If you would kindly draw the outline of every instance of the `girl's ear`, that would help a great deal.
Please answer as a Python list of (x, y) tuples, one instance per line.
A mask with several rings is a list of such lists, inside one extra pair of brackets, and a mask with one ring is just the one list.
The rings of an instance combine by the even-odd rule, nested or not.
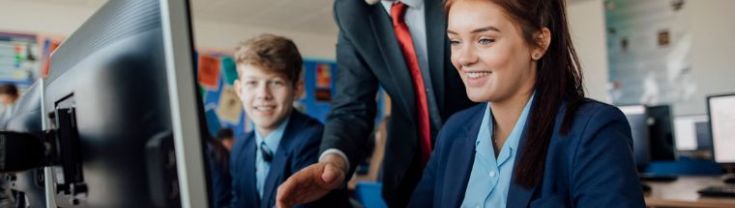
[(534, 35), (534, 38), (536, 42), (536, 47), (532, 50), (531, 57), (534, 61), (538, 61), (539, 60), (543, 57), (549, 46), (551, 41), (551, 37), (552, 35), (550, 30), (546, 27), (545, 27), (540, 30)]

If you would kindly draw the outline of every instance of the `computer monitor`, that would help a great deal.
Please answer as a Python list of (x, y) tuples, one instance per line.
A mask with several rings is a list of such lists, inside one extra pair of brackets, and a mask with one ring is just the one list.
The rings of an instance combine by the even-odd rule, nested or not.
[(628, 105), (624, 106), (617, 106), (625, 115), (630, 125), (632, 135), (633, 143), (634, 159), (639, 171), (644, 171), (646, 166), (650, 163), (650, 154), (649, 133), (647, 109), (644, 105)]
[(192, 42), (188, 0), (114, 0), (106, 3), (60, 46), (52, 56), (50, 72), (46, 81), (43, 108), (50, 121), (50, 126), (57, 138), (59, 162), (52, 174), (56, 190), (47, 190), (53, 193), (55, 204), (62, 207), (74, 206), (97, 207), (206, 207), (207, 202), (202, 143), (203, 135), (200, 130), (203, 120), (195, 79)]
[(735, 164), (735, 94), (730, 94), (726, 95), (722, 95), (708, 96), (707, 101), (708, 113), (710, 124), (711, 134), (713, 146), (713, 152), (714, 160), (718, 163), (729, 165)]
[(650, 142), (649, 144), (651, 157), (651, 161), (665, 161), (676, 160), (676, 146), (674, 138), (674, 133), (672, 127), (672, 122), (670, 106), (668, 105), (660, 105), (656, 106), (646, 106), (646, 110), (648, 117), (649, 136)]
[(711, 134), (710, 125), (708, 120), (704, 121), (699, 121), (695, 123), (695, 126), (697, 138), (697, 149), (700, 150), (710, 151), (710, 155), (713, 147)]
[(707, 142), (706, 140), (712, 140), (709, 137), (708, 116), (704, 114), (699, 115), (690, 115), (678, 116), (674, 118), (674, 126), (676, 145), (676, 149), (680, 151), (686, 151), (709, 150), (711, 147), (711, 141)]

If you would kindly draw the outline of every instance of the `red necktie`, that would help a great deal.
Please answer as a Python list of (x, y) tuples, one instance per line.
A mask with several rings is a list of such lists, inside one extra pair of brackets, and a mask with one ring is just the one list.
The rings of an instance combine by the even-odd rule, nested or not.
[(427, 98), (424, 81), (419, 67), (419, 63), (415, 53), (415, 49), (409, 29), (405, 22), (403, 17), (406, 11), (407, 6), (401, 2), (397, 1), (391, 6), (391, 14), (394, 31), (412, 78), (412, 82), (416, 97), (419, 134), (421, 153), (421, 157), (422, 165), (425, 165), (430, 156), (432, 147), (430, 135), (430, 128), (428, 107)]

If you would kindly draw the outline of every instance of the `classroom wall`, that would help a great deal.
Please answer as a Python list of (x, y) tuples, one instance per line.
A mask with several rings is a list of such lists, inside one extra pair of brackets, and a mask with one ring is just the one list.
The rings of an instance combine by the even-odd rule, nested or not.
[(608, 98), (607, 88), (608, 78), (608, 68), (606, 44), (604, 11), (603, 4), (603, 0), (586, 0), (582, 1), (572, 1), (568, 4), (567, 9), (568, 22), (570, 25), (572, 40), (574, 44), (582, 66), (586, 93), (588, 97), (607, 103), (611, 102)]
[(82, 5), (69, 6), (62, 4), (55, 4), (21, 1), (1, 0), (0, 5), (0, 31), (9, 32), (18, 32), (36, 34), (40, 33), (54, 35), (69, 35), (85, 21), (95, 10), (100, 5), (92, 5), (80, 6)]
[(735, 56), (735, 40), (733, 40), (735, 33), (735, 12), (732, 11), (735, 6), (735, 1), (729, 0), (709, 0), (705, 1), (697, 0), (686, 1), (690, 13), (689, 20), (693, 44), (691, 49), (693, 74), (698, 86), (697, 94), (692, 101), (674, 109), (676, 114), (680, 115), (691, 114), (706, 114), (706, 95), (728, 93), (735, 93)]
[[(100, 2), (70, 6), (59, 3), (45, 3), (8, 0), (0, 0), (0, 31), (52, 35), (68, 36), (74, 31), (101, 6)], [(279, 30), (263, 27), (226, 23), (197, 19), (195, 13), (193, 25), (195, 41), (198, 49), (232, 50), (238, 42), (258, 34), (267, 32), (286, 36), (293, 39), (296, 43), (304, 57), (314, 59), (333, 60), (335, 56), (336, 35), (324, 35), (285, 30)]]
[(285, 36), (292, 39), (295, 42), (303, 56), (310, 59), (335, 60), (335, 55), (337, 34), (329, 35), (307, 33), (294, 31), (280, 30), (255, 26), (243, 26), (227, 23), (222, 23), (204, 20), (195, 19), (194, 24), (195, 41), (200, 48), (204, 49), (209, 48), (213, 48), (229, 50), (234, 50), (234, 46), (241, 41), (262, 33), (271, 33)]
[[(735, 1), (729, 0), (687, 0), (685, 5), (689, 20), (689, 27), (692, 37), (691, 59), (692, 63), (692, 73), (697, 85), (696, 95), (686, 102), (673, 106), (673, 114), (679, 115), (706, 114), (706, 96), (712, 94), (735, 93), (735, 85), (732, 80), (735, 80), (735, 63), (732, 56), (735, 44), (731, 37), (735, 32), (735, 24), (731, 23), (735, 15), (731, 10), (735, 7)], [(568, 16), (574, 42), (580, 57), (585, 74), (586, 89), (590, 97), (601, 100), (607, 100), (608, 67), (605, 28), (603, 0), (570, 0), (568, 6)]]

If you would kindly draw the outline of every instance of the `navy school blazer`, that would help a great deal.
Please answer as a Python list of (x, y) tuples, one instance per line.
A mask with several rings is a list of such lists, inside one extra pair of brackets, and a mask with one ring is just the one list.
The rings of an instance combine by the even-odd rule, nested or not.
[[(230, 171), (232, 178), (232, 202), (230, 207), (254, 207), (271, 208), (275, 206), (275, 200), (278, 186), (290, 176), (301, 169), (318, 161), (319, 147), (324, 126), (318, 121), (299, 112), (294, 110), (286, 127), (280, 143), (272, 161), (271, 166), (264, 185), (263, 200), (259, 198), (256, 186), (255, 163), (256, 149), (254, 132), (248, 133), (236, 139), (231, 155), (230, 164)], [(323, 198), (313, 203), (305, 205), (304, 207), (349, 207), (346, 189), (342, 189), (331, 192)]]
[[(559, 131), (565, 111), (565, 105), (561, 106), (556, 116), (554, 130), (548, 149), (542, 182), (530, 189), (519, 185), (512, 179), (507, 198), (507, 208), (532, 207), (622, 207), (626, 208), (637, 207), (644, 207), (643, 193), (633, 160), (631, 130), (623, 113), (615, 107), (588, 99), (574, 114), (572, 125), (567, 135), (561, 135)], [(487, 104), (481, 104), (455, 114), (451, 117), (439, 133), (433, 153), (422, 178), (412, 196), (409, 207), (459, 207), (462, 203), (475, 157), (475, 142)], [(521, 149), (525, 140), (525, 135), (519, 144)], [(522, 157), (516, 156), (516, 166)]]

